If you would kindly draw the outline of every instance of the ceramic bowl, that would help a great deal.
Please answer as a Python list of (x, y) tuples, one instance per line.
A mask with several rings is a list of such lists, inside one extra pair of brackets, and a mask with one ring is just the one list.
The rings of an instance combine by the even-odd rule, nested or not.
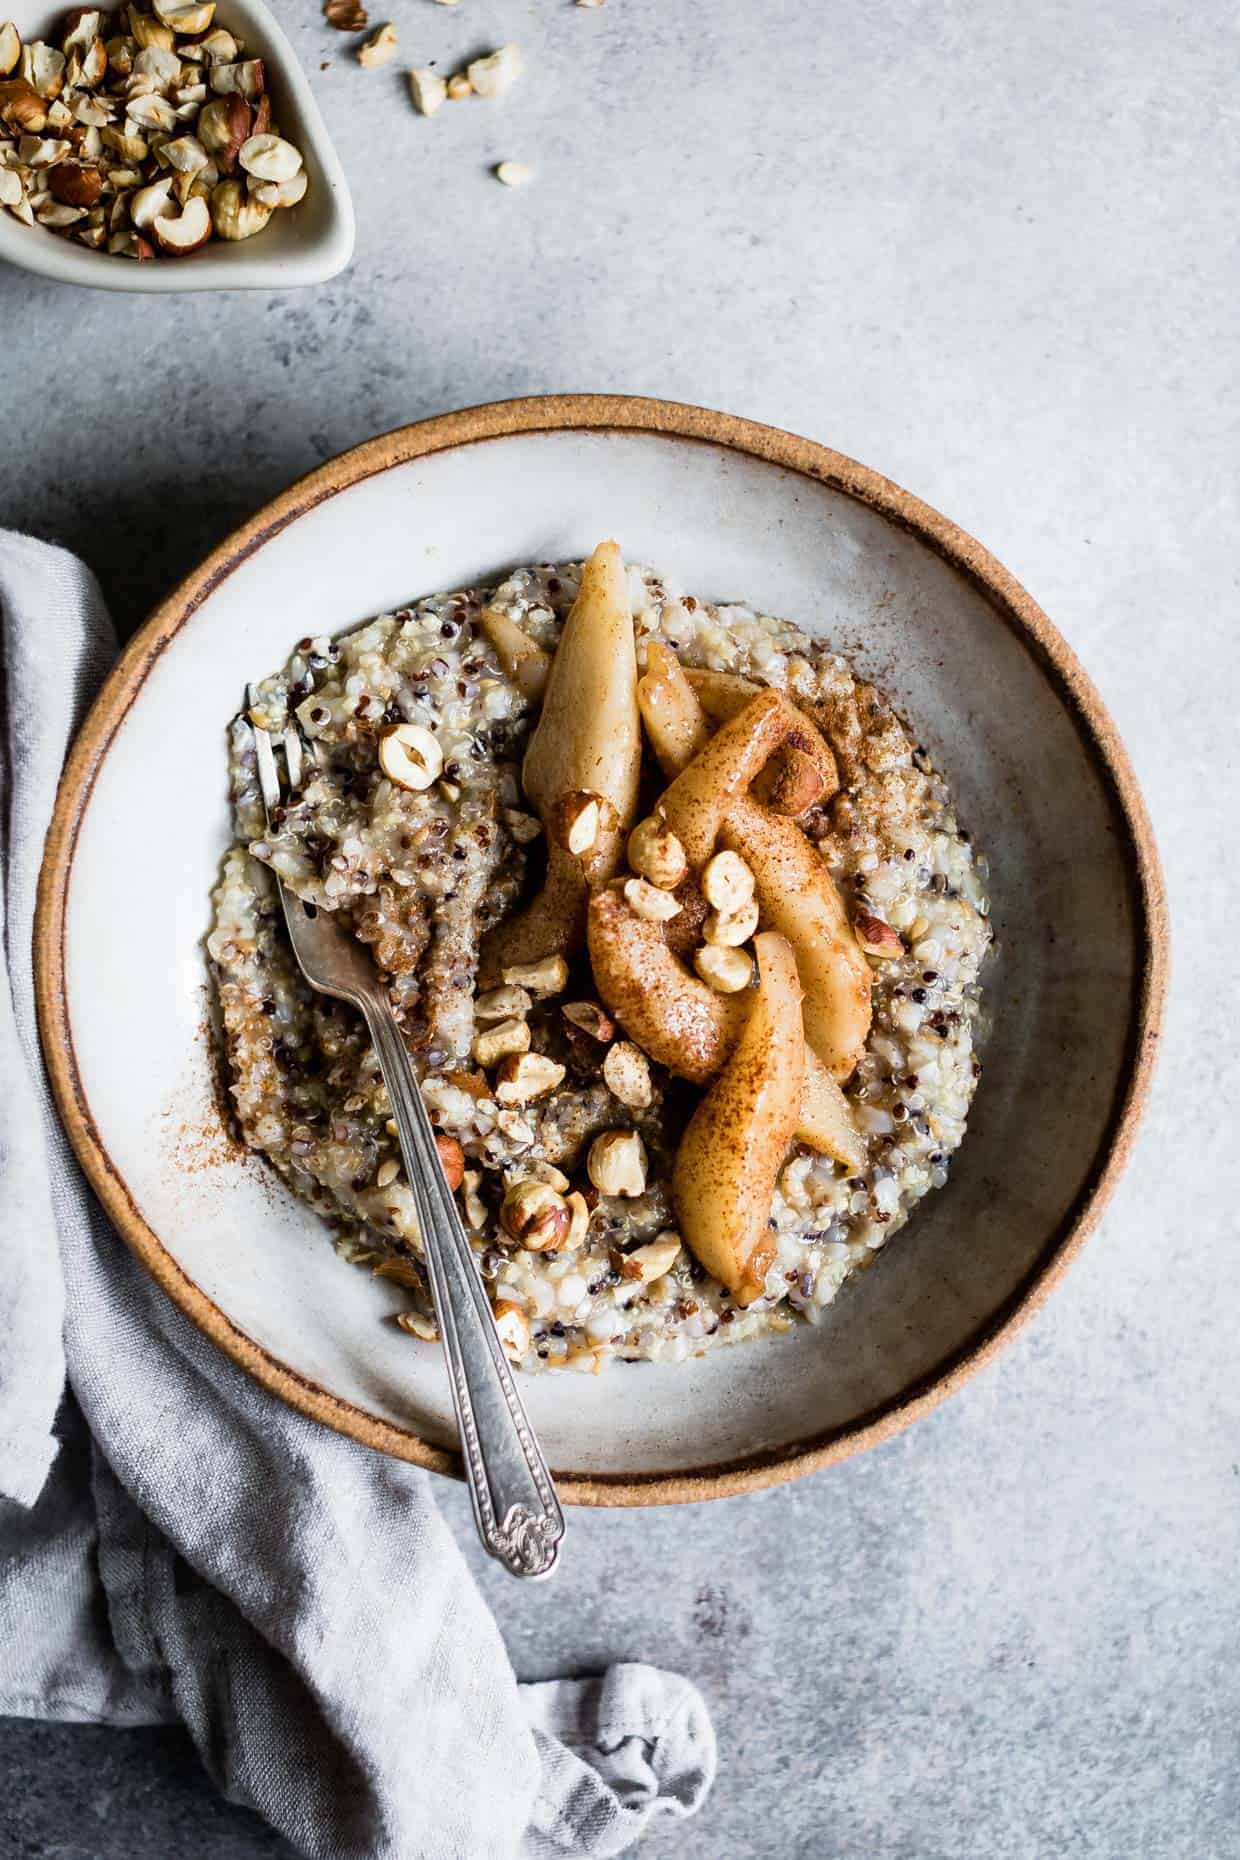
[(712, 1496), (795, 1476), (882, 1438), (926, 1411), (994, 1355), (1044, 1299), (1094, 1224), (1127, 1154), (1149, 1080), (1164, 984), (1166, 929), (1157, 861), (1141, 801), (1115, 730), (1072, 653), (1024, 591), (975, 541), (873, 472), (816, 444), (726, 416), (653, 401), (574, 397), (507, 403), (434, 419), (368, 442), (296, 484), (224, 543), (156, 611), (111, 674), (68, 763), (46, 855), (36, 942), (44, 1046), (61, 1110), (86, 1173), (123, 1235), (173, 1299), (232, 1357), (293, 1406), (375, 1447), (444, 1472), (457, 1470), (448, 1389), (440, 1357), (381, 1320), (401, 1296), (337, 1259), (319, 1222), (259, 1161), (236, 1154), (219, 1116), (201, 943), (218, 863), (230, 839), (224, 732), (248, 679), (281, 664), (298, 635), (335, 631), (419, 594), (488, 578), (519, 562), (581, 556), (603, 535), (709, 598), (743, 597), (831, 639), (892, 694), (953, 784), (962, 817), (989, 858), (997, 948), (986, 973), (994, 1021), (968, 1134), (946, 1189), (929, 1198), (873, 1269), (844, 1290), (821, 1324), (670, 1365), (614, 1365), (596, 1378), (568, 1373), (526, 1379), (528, 1406), (569, 1501), (619, 1505)]
[[(0, 260), (59, 282), (119, 291), (166, 292), (257, 288), (284, 289), (321, 282), (339, 273), (351, 260), (355, 235), (354, 213), (347, 183), (320, 112), (288, 38), (262, 0), (220, 0), (218, 20), (245, 41), (248, 55), (264, 58), (275, 118), (284, 134), (299, 147), (310, 182), (306, 197), (295, 209), (277, 212), (262, 233), (239, 243), (215, 239), (187, 257), (135, 262), (86, 248), (41, 227), (27, 227), (0, 209)], [(24, 42), (52, 34), (65, 8), (50, 10), (38, 0), (5, 0), (3, 16), (14, 20)]]

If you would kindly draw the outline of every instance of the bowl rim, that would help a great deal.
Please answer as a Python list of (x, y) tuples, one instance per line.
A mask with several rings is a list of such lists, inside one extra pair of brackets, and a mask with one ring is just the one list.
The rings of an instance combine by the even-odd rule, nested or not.
[(890, 1439), (946, 1399), (993, 1359), (1043, 1305), (1093, 1231), (1128, 1159), (1154, 1071), (1168, 980), (1169, 930), (1165, 885), (1146, 807), (1115, 725), (1071, 648), (1022, 586), (971, 535), (879, 473), (819, 443), (741, 417), (665, 400), (607, 394), (564, 394), (489, 403), (404, 425), (342, 453), (292, 484), (227, 537), (163, 599), (122, 651), (71, 748), (56, 799), (40, 877), (33, 937), (38, 1023), (51, 1085), (70, 1141), (91, 1186), (129, 1247), (172, 1300), (225, 1354), (293, 1408), (368, 1446), (435, 1472), (461, 1477), (459, 1455), (359, 1408), (292, 1370), (244, 1333), (188, 1276), (142, 1217), (95, 1124), (76, 1061), (65, 986), (65, 909), (78, 833), (101, 763), (158, 657), (216, 586), (270, 539), (324, 500), (378, 473), (439, 452), (497, 438), (553, 431), (625, 431), (706, 443), (778, 465), (844, 493), (912, 532), (984, 593), (992, 610), (1024, 643), (1070, 713), (1116, 817), (1132, 890), (1139, 973), (1132, 995), (1125, 1064), (1107, 1128), (1081, 1191), (1015, 1292), (952, 1353), (895, 1397), (842, 1428), (735, 1460), (677, 1473), (605, 1475), (557, 1470), (559, 1494), (567, 1503), (606, 1507), (675, 1503), (739, 1494), (791, 1480)]

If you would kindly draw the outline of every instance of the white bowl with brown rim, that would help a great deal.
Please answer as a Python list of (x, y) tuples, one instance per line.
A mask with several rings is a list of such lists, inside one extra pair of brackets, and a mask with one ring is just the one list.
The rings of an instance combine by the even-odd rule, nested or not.
[[(354, 209), (343, 170), (312, 92), (288, 38), (263, 0), (221, 0), (215, 20), (244, 40), (248, 55), (263, 58), (274, 115), (283, 135), (299, 149), (310, 182), (304, 199), (294, 208), (277, 211), (262, 232), (237, 243), (214, 238), (198, 250), (181, 257), (162, 256), (140, 262), (84, 247), (39, 225), (28, 227), (0, 208), (0, 260), (58, 282), (118, 291), (149, 292), (292, 288), (322, 282), (338, 274), (351, 260), (355, 238)], [(51, 10), (33, 0), (0, 0), (0, 19), (13, 19), (24, 43), (54, 35), (65, 8)]]
[[(516, 563), (579, 557), (603, 534), (706, 598), (741, 598), (831, 637), (913, 720), (989, 860), (998, 951), (986, 973), (992, 1024), (969, 1130), (947, 1187), (928, 1200), (874, 1268), (845, 1289), (822, 1322), (676, 1364), (614, 1364), (598, 1377), (546, 1373), (525, 1383), (531, 1415), (569, 1502), (628, 1505), (715, 1496), (793, 1477), (881, 1440), (934, 1406), (995, 1355), (1044, 1300), (1096, 1223), (1131, 1146), (1151, 1074), (1166, 978), (1167, 926), (1159, 866), (1143, 804), (1112, 722), (1070, 649), (1013, 577), (959, 528), (867, 468), (812, 442), (723, 415), (657, 401), (574, 395), (500, 404), (429, 420), (368, 442), (295, 484), (225, 542), (157, 609), (115, 668), (70, 756), (49, 838), (35, 942), (41, 1023), (52, 1082), (78, 1157), (118, 1229), (166, 1291), (222, 1349), (289, 1404), (371, 1446), (442, 1472), (457, 1472), (449, 1394), (440, 1357), (379, 1320), (400, 1295), (339, 1261), (318, 1218), (230, 1143), (218, 1106), (202, 944), (218, 862), (231, 837), (224, 732), (247, 680), (282, 662), (297, 635), (336, 631), (420, 594), (483, 580)], [(125, 961), (114, 956), (116, 888), (124, 877)]]

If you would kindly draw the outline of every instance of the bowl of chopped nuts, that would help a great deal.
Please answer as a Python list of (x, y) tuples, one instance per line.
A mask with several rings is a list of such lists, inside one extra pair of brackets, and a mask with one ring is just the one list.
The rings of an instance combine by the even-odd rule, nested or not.
[(112, 8), (75, 8), (58, 16), (19, 0), (0, 28), (0, 259), (61, 282), (118, 290), (163, 291), (290, 287), (324, 281), (348, 264), (354, 244), (354, 215), (348, 187), (317, 105), (285, 34), (260, 0), (142, 0)]

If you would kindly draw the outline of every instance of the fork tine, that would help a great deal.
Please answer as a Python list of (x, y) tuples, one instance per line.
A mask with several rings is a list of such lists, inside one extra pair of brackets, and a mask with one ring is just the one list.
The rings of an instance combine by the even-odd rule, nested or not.
[[(260, 787), (265, 809), (268, 815), (280, 804), (281, 788), (270, 736), (266, 729), (250, 721), (250, 728), (254, 739)], [(247, 694), (249, 701), (253, 702), (253, 687)]]
[(307, 736), (298, 715), (294, 711), (290, 716), (289, 730), (297, 735), (303, 775), (305, 774), (305, 765), (309, 764), (311, 775), (315, 771), (323, 767), (323, 753), (318, 739)]
[(290, 789), (296, 790), (301, 788), (303, 769), (302, 742), (300, 734), (294, 725), (290, 724), (284, 732), (283, 741)]

